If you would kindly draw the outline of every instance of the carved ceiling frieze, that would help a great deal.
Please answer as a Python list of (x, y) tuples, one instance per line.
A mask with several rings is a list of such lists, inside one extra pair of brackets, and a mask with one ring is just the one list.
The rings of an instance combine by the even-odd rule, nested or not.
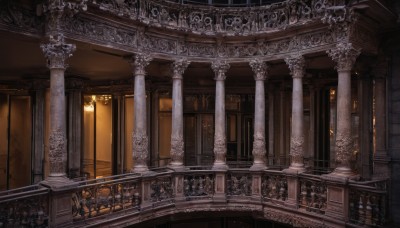
[[(35, 13), (20, 6), (9, 2), (10, 3), (4, 4), (6, 3), (0, 5), (0, 24), (3, 24), (7, 28), (7, 32), (10, 29), (15, 31), (29, 33), (33, 35), (41, 35), (43, 31), (44, 25), (44, 18), (35, 16)], [(4, 26), (0, 26), (0, 28)]]
[(333, 6), (334, 0), (289, 0), (258, 7), (241, 7), (233, 8), (229, 7), (195, 6), (188, 4), (182, 4), (170, 2), (153, 0), (91, 0), (91, 6), (100, 10), (108, 12), (116, 16), (138, 21), (147, 25), (156, 27), (160, 27), (199, 34), (214, 35), (218, 34), (230, 36), (256, 34), (284, 29), (289, 26), (299, 24), (304, 24), (312, 20), (328, 17), (329, 21), (335, 20), (334, 16), (326, 16), (326, 8)]

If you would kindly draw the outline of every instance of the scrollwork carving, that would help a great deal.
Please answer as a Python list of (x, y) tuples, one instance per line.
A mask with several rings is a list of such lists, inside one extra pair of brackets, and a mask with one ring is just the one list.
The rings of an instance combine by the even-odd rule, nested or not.
[(53, 174), (65, 174), (66, 170), (66, 166), (67, 156), (66, 157), (67, 149), (67, 141), (66, 137), (65, 132), (60, 129), (57, 129), (50, 132), (49, 143), (49, 161), (50, 175)]
[(148, 139), (147, 135), (141, 132), (134, 132), (136, 133), (132, 133), (132, 140), (133, 154), (133, 158), (136, 164), (141, 165), (147, 165), (148, 155)]
[(178, 59), (180, 60), (176, 60), (172, 65), (173, 74), (172, 78), (175, 79), (182, 79), (182, 76), (184, 72), (191, 62), (186, 59)]
[(75, 51), (76, 47), (74, 44), (67, 44), (64, 39), (64, 34), (60, 34), (56, 36), (50, 36), (49, 43), (45, 44), (41, 44), (40, 46), (47, 60), (48, 66), (51, 69), (57, 68), (64, 69), (68, 66), (65, 64), (65, 60), (71, 56), (74, 51)]
[(285, 58), (285, 62), (286, 62), (290, 70), (291, 74), (293, 78), (302, 78), (304, 74), (305, 62), (305, 60), (303, 56), (301, 55), (295, 55), (287, 58)]
[(130, 62), (132, 66), (135, 70), (135, 76), (138, 75), (144, 75), (146, 74), (145, 67), (148, 66), (152, 59), (152, 57), (146, 53), (137, 53), (131, 60)]
[(218, 81), (219, 80), (224, 80), (226, 79), (226, 75), (225, 74), (228, 70), (230, 67), (230, 66), (226, 61), (222, 60), (215, 60), (217, 61), (213, 61), (211, 67), (215, 74), (215, 78), (214, 79)]
[(337, 67), (338, 71), (351, 71), (352, 68), (355, 62), (361, 51), (357, 49), (355, 49), (351, 43), (345, 42), (341, 42), (336, 45), (336, 48), (327, 51), (327, 54), (337, 63)]
[(72, 2), (67, 2), (63, 0), (49, 0), (48, 3), (43, 5), (43, 10), (47, 17), (47, 30), (53, 35), (52, 33), (56, 32), (57, 33), (61, 31), (61, 24), (63, 20), (61, 19), (64, 17), (71, 17), (80, 11), (86, 11), (87, 9), (87, 0), (83, 0), (78, 3)]
[(265, 80), (267, 76), (266, 76), (268, 68), (267, 64), (263, 61), (259, 59), (254, 59), (250, 61), (249, 64), (250, 65), (252, 69), (255, 74), (254, 75), (255, 80)]

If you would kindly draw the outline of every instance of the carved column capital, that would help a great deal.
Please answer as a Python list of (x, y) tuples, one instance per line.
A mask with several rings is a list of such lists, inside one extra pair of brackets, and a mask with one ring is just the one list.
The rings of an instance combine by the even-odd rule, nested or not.
[(225, 74), (228, 70), (230, 68), (230, 64), (223, 60), (217, 60), (213, 62), (212, 62), (211, 66), (215, 74), (215, 78), (214, 79), (218, 81), (220, 80), (224, 80), (226, 79), (226, 75)]
[(183, 59), (176, 60), (172, 65), (173, 74), (172, 77), (174, 79), (181, 79), (184, 77), (182, 77), (185, 70), (186, 70), (190, 63), (191, 62), (186, 59), (182, 58)]
[(290, 71), (293, 78), (302, 78), (304, 74), (305, 62), (305, 60), (303, 56), (301, 55), (294, 55), (296, 56), (292, 56), (285, 58), (285, 61), (288, 66)]
[(89, 0), (80, 0), (78, 4), (78, 2), (66, 2), (63, 0), (50, 0), (47, 2), (48, 3), (43, 5), (43, 12), (46, 13), (47, 24), (46, 27), (47, 30), (50, 34), (61, 31), (61, 19), (66, 16), (72, 17), (74, 15), (81, 11), (86, 11), (87, 9), (87, 1)]
[(68, 66), (65, 64), (65, 60), (70, 57), (71, 57), (73, 52), (75, 51), (76, 47), (74, 44), (67, 44), (65, 41), (63, 34), (61, 34), (54, 36), (50, 36), (49, 43), (45, 44), (41, 44), (40, 46), (47, 60), (47, 64), (50, 70), (51, 69), (64, 69)]
[(338, 43), (335, 48), (327, 51), (327, 53), (337, 64), (337, 70), (340, 71), (351, 71), (352, 68), (357, 58), (361, 52), (360, 50), (354, 48), (352, 44), (347, 42), (345, 43)]
[(132, 67), (133, 69), (134, 67), (135, 76), (138, 75), (144, 75), (146, 74), (145, 67), (149, 65), (152, 60), (152, 58), (149, 54), (145, 53), (138, 53), (131, 57), (129, 61)]
[(254, 73), (254, 79), (257, 80), (264, 80), (267, 78), (268, 66), (264, 61), (258, 59), (254, 59), (250, 61), (249, 64), (252, 69)]

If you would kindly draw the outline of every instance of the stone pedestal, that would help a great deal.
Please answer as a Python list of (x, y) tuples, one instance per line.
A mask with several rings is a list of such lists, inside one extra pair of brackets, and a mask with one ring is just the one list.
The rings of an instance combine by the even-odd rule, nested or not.
[(252, 199), (259, 201), (263, 200), (262, 199), (262, 193), (261, 195), (262, 189), (261, 187), (262, 183), (262, 173), (258, 171), (253, 171), (252, 173), (251, 171), (252, 177), (252, 186), (251, 190), (252, 190), (251, 194)]
[(325, 215), (339, 220), (348, 221), (349, 196), (347, 185), (348, 179), (347, 177), (338, 176), (336, 175), (329, 174), (321, 176), (327, 183), (327, 207), (325, 213)]
[(300, 191), (300, 187), (298, 178), (298, 174), (299, 170), (289, 168), (283, 171), (285, 174), (287, 178), (288, 194), (286, 202), (285, 200), (285, 205), (292, 208), (298, 208), (298, 200)]
[(216, 171), (215, 176), (214, 194), (213, 199), (214, 202), (221, 202), (225, 203), (226, 201), (226, 171)]

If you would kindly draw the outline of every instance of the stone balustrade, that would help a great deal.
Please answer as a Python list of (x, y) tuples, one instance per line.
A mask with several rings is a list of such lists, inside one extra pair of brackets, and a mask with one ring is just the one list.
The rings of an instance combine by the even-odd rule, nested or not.
[[(282, 171), (269, 170), (259, 171), (249, 171), (249, 169), (230, 169), (226, 170), (192, 169), (188, 168), (184, 170), (175, 171), (168, 169), (153, 170), (145, 174), (126, 174), (91, 180), (76, 181), (71, 184), (61, 188), (53, 189), (38, 185), (4, 192), (0, 192), (0, 227), (27, 225), (34, 227), (53, 227), (57, 226), (70, 227), (81, 227), (91, 225), (105, 225), (126, 226), (172, 214), (208, 211), (220, 211), (257, 212), (266, 219), (291, 225), (295, 227), (333, 227), (349, 225), (355, 227), (368, 226), (383, 226), (387, 221), (387, 202), (386, 180), (380, 180), (367, 182), (347, 180), (328, 180), (322, 176), (312, 175), (304, 173), (298, 174), (289, 174)], [(294, 203), (291, 203), (291, 192), (297, 192)], [(339, 210), (335, 206), (337, 202), (342, 202), (343, 207)], [(336, 194), (339, 187), (345, 194)], [(336, 190), (329, 191), (333, 185)], [(340, 214), (342, 219), (333, 215)], [(295, 179), (294, 183), (287, 178)], [(53, 212), (56, 206), (57, 210)]]

